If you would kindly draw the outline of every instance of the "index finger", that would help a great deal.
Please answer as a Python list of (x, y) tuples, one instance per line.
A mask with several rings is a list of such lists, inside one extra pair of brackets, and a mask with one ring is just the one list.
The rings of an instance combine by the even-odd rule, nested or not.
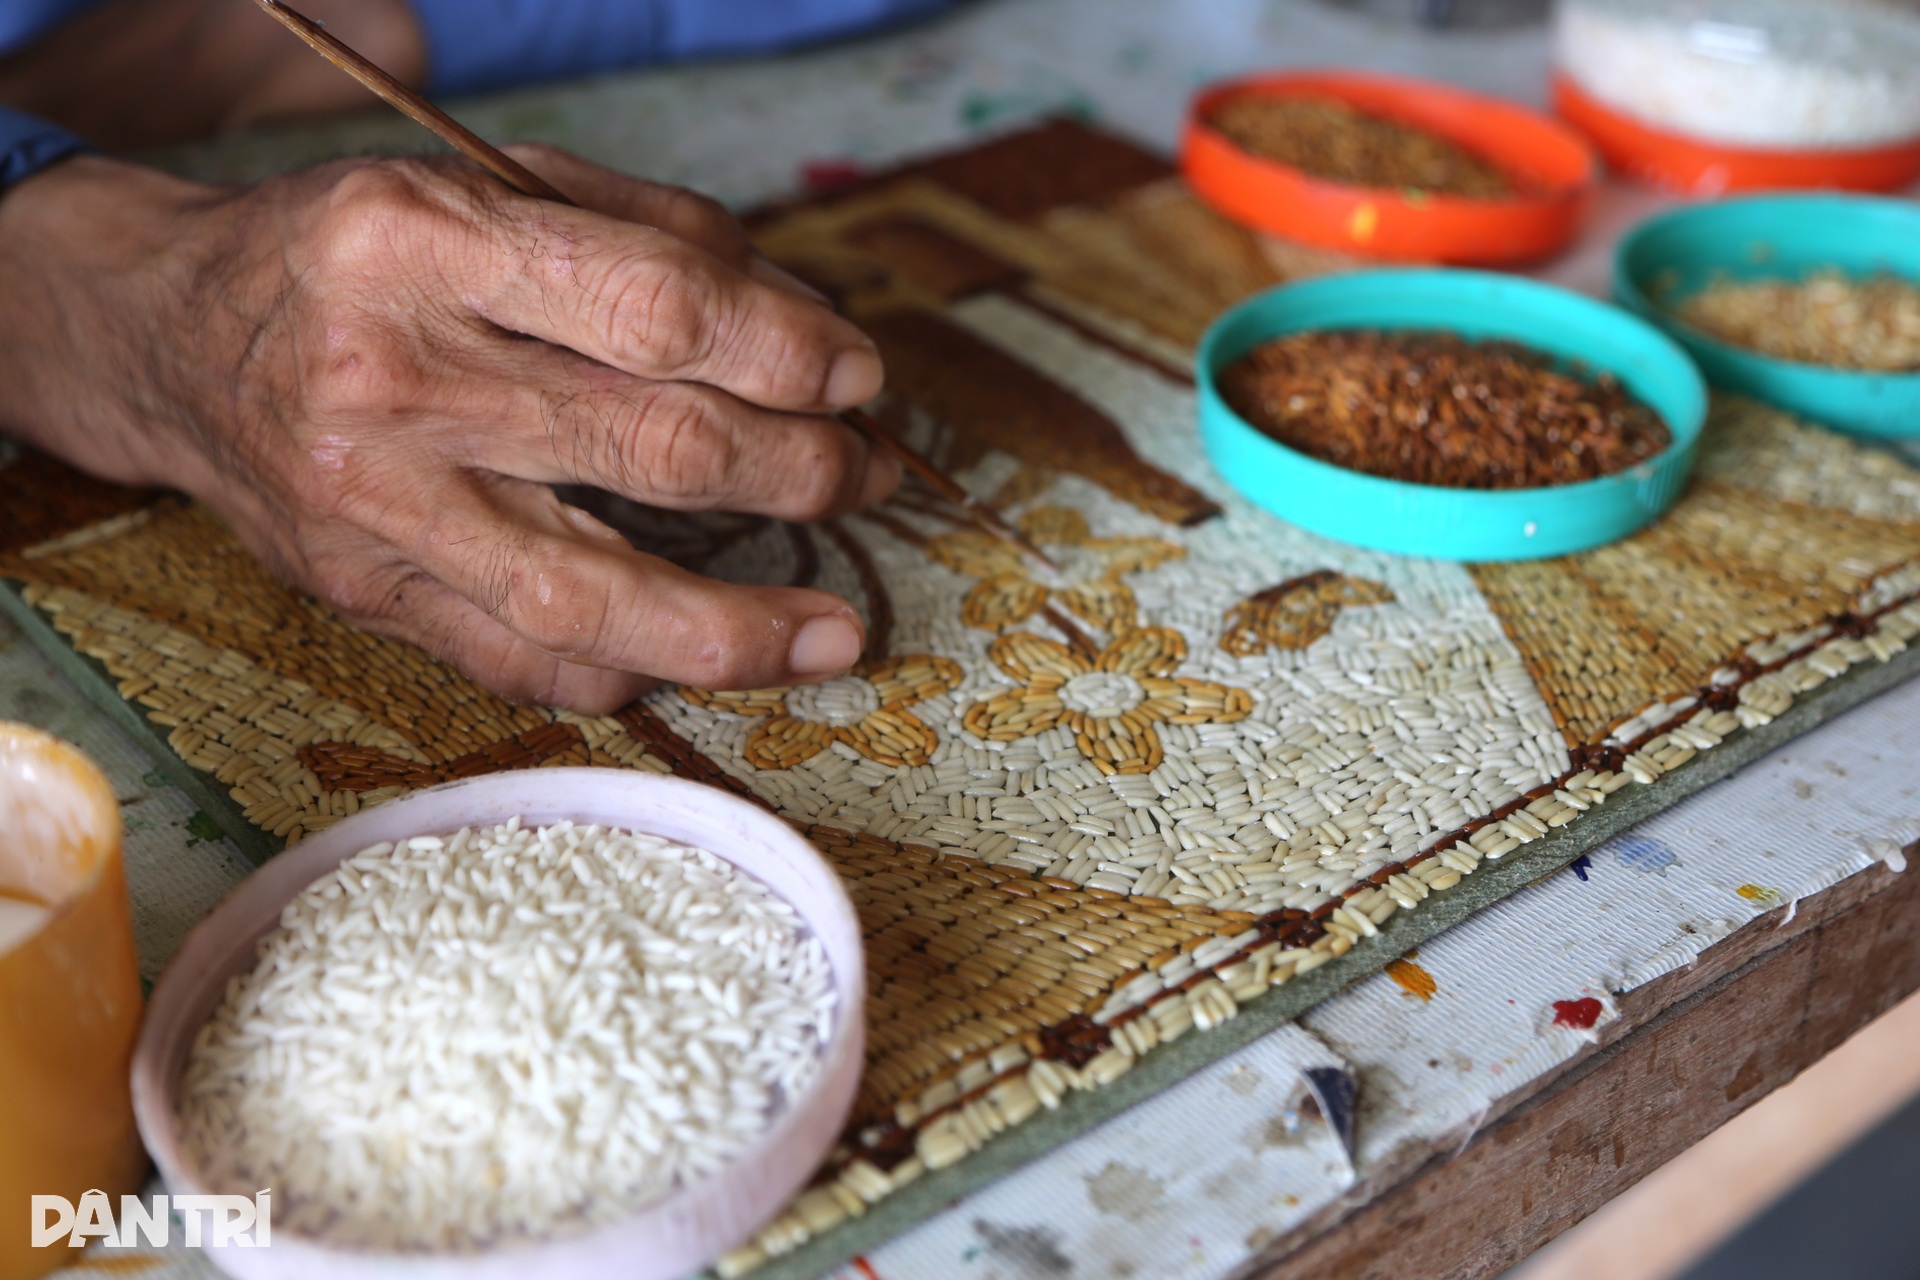
[(477, 239), (451, 265), (462, 293), (476, 313), (495, 325), (563, 346), (640, 378), (707, 383), (767, 409), (815, 413), (852, 407), (876, 395), (884, 378), (877, 348), (857, 327), (822, 306), (748, 276), (697, 246), (667, 232), (595, 213), (515, 196), (508, 217), (480, 226)]
[(540, 143), (518, 143), (503, 148), (509, 155), (555, 186), (578, 205), (621, 220), (651, 226), (696, 244), (732, 267), (746, 268), (752, 258), (753, 246), (744, 228), (720, 203), (689, 189), (656, 183), (599, 165), (558, 147)]

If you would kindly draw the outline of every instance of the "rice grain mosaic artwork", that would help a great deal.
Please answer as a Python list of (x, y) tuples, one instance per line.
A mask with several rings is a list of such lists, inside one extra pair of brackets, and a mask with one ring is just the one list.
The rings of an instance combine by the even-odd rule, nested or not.
[(1188, 354), (1211, 316), (1298, 266), (1203, 210), (1158, 157), (1074, 124), (1050, 124), (758, 215), (753, 230), (769, 255), (835, 297), (883, 346), (891, 384), (879, 414), (1009, 516), (1060, 565), (1044, 571), (911, 489), (878, 511), (810, 529), (739, 517), (673, 518), (592, 494), (572, 494), (646, 547), (711, 574), (836, 589), (865, 610), (871, 642), (855, 672), (815, 687), (738, 692), (669, 690), (603, 719), (508, 704), (406, 646), (358, 632), (267, 576), (207, 511), (181, 499), (96, 486), (29, 455), (0, 470), (9, 521), (0, 570), (263, 831), (288, 841), (406, 790), (491, 770), (586, 763), (676, 772), (752, 797), (804, 829), (845, 874), (867, 930), (870, 1057), (853, 1124), (820, 1181), (721, 1268), (736, 1275), (823, 1233), (1079, 1091), (1112, 1083), (1167, 1040), (1203, 1032), (1513, 850), (1774, 716), (1850, 666), (1888, 661), (1920, 628), (1920, 471), (1750, 401), (1717, 404), (1693, 488), (1670, 516), (1624, 543), (1567, 559), (1471, 567), (1370, 553), (1314, 538), (1243, 503), (1208, 470), (1197, 444)]

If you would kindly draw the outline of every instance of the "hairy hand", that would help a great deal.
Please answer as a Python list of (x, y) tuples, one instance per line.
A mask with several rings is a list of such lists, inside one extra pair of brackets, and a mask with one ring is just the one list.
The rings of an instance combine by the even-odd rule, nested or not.
[(459, 160), (344, 161), (239, 190), (213, 190), (112, 161), (82, 157), (29, 180), (0, 200), (0, 425), (107, 479), (181, 488), (217, 509), (256, 556), (364, 628), (413, 641), (503, 695), (597, 711), (614, 709), (658, 679), (716, 688), (764, 687), (826, 677), (854, 663), (863, 637), (848, 603), (821, 591), (722, 585), (631, 549), (615, 532), (555, 498), (551, 484), (590, 484), (660, 508), (735, 510), (800, 521), (834, 516), (885, 496), (900, 480), (896, 465), (826, 413), (869, 399), (881, 386), (881, 363), (867, 338), (753, 254), (743, 230), (716, 205), (684, 191), (638, 182), (548, 148), (518, 148), (518, 157), (590, 209), (571, 209), (518, 196)]

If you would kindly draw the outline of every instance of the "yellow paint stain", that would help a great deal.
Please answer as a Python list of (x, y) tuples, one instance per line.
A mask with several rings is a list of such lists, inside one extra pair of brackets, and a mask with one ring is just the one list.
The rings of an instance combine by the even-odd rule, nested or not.
[(1406, 993), (1429, 1002), (1437, 992), (1437, 983), (1433, 976), (1422, 967), (1404, 958), (1391, 961), (1386, 967), (1386, 972)]
[(1780, 901), (1784, 895), (1777, 889), (1749, 883), (1740, 885), (1735, 891), (1737, 895), (1750, 901), (1768, 903)]
[(1349, 220), (1348, 230), (1351, 237), (1356, 243), (1365, 244), (1371, 242), (1377, 229), (1379, 221), (1379, 211), (1377, 206), (1370, 202), (1362, 204), (1355, 209)]

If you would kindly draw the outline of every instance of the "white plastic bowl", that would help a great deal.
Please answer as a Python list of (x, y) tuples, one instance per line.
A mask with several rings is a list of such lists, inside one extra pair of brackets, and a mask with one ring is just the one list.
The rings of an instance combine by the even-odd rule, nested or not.
[(220, 1001), (229, 977), (254, 967), (256, 946), (292, 898), (357, 851), (380, 842), (499, 823), (519, 814), (528, 826), (571, 820), (650, 834), (710, 851), (758, 879), (795, 908), (821, 941), (831, 963), (841, 1004), (820, 1070), (804, 1094), (789, 1101), (762, 1138), (720, 1173), (656, 1200), (621, 1221), (549, 1240), (517, 1242), (477, 1253), (380, 1252), (349, 1248), (275, 1229), (268, 1248), (221, 1247), (212, 1260), (240, 1280), (357, 1280), (374, 1275), (402, 1280), (671, 1280), (699, 1269), (744, 1241), (798, 1192), (827, 1155), (845, 1124), (859, 1079), (864, 1043), (864, 965), (858, 916), (838, 876), (816, 849), (779, 818), (715, 787), (668, 777), (614, 769), (560, 768), (500, 773), (439, 785), (355, 815), (281, 853), (243, 882), (191, 933), (153, 991), (132, 1064), (132, 1093), (139, 1130), (173, 1195), (208, 1193), (180, 1148), (175, 1115), (176, 1091), (194, 1035)]

